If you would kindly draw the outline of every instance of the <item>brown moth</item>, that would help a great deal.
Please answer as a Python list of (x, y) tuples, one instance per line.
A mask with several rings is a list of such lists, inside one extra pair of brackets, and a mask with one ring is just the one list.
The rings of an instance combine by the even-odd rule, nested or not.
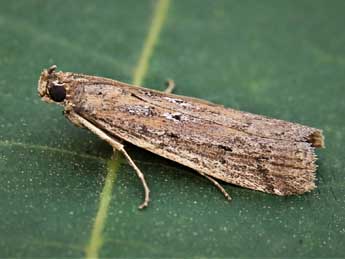
[(292, 195), (305, 193), (315, 188), (316, 155), (315, 148), (325, 146), (321, 130), (302, 125), (235, 110), (202, 100), (149, 89), (131, 85), (110, 79), (68, 72), (56, 72), (56, 65), (41, 72), (38, 85), (38, 92), (44, 101), (57, 103), (64, 106), (64, 114), (74, 124), (88, 129), (110, 144), (116, 150), (122, 152), (141, 180), (145, 191), (145, 198), (140, 208), (147, 207), (149, 200), (149, 190), (143, 174), (126, 152), (122, 140), (193, 169), (211, 181), (222, 191), (226, 198), (231, 199), (216, 179), (251, 189), (278, 195)]

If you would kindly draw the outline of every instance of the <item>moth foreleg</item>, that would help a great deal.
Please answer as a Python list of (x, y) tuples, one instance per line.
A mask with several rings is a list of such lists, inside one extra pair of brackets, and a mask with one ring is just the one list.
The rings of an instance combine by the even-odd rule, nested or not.
[(149, 196), (150, 191), (146, 182), (144, 175), (136, 165), (124, 148), (124, 145), (114, 138), (110, 136), (100, 129), (79, 115), (75, 113), (69, 113), (68, 116), (71, 121), (75, 121), (89, 130), (110, 144), (113, 148), (113, 149), (118, 151), (122, 153), (126, 158), (129, 163), (135, 171), (137, 175), (141, 181), (144, 188), (145, 193), (145, 197), (144, 202), (138, 207), (141, 209), (147, 207), (150, 199)]
[(164, 91), (164, 93), (168, 93), (168, 94), (172, 93), (175, 87), (175, 82), (172, 80), (167, 80), (166, 83), (167, 87)]
[(204, 173), (199, 171), (197, 171), (198, 173), (206, 178), (210, 181), (222, 192), (226, 199), (228, 199), (230, 202), (232, 199), (231, 197), (228, 193), (216, 180)]

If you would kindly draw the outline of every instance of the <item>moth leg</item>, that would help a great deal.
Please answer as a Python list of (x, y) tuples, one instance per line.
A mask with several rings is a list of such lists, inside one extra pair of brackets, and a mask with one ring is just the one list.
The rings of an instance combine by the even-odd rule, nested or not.
[(198, 173), (206, 178), (214, 184), (223, 194), (227, 200), (231, 201), (232, 199), (231, 197), (225, 189), (213, 178), (203, 173), (204, 172), (197, 171)]
[(164, 93), (168, 93), (168, 94), (172, 93), (175, 87), (175, 82), (172, 80), (167, 80), (166, 83), (167, 87), (164, 91)]
[(88, 129), (95, 134), (110, 144), (113, 148), (113, 149), (118, 151), (122, 153), (126, 158), (129, 163), (135, 171), (137, 175), (141, 181), (144, 188), (145, 194), (144, 202), (138, 207), (141, 209), (147, 207), (150, 200), (149, 196), (150, 192), (143, 173), (141, 171), (136, 165), (124, 148), (124, 145), (112, 137), (111, 137), (88, 121), (79, 115), (75, 113), (71, 113), (67, 116), (72, 117), (73, 121), (77, 121), (79, 125), (81, 125)]
[(146, 182), (144, 175), (141, 171), (136, 165), (129, 155), (123, 147), (123, 144), (122, 146), (122, 150), (120, 150), (126, 158), (137, 174), (137, 175), (141, 181), (144, 188), (145, 193), (145, 197), (144, 201), (139, 207), (139, 209), (142, 209), (147, 207), (150, 199), (149, 196), (150, 191)]

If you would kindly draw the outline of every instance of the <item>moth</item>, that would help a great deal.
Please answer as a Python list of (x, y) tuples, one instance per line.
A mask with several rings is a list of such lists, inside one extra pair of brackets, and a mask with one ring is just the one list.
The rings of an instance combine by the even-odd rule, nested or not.
[(207, 101), (173, 94), (169, 91), (163, 92), (132, 85), (107, 78), (67, 72), (56, 72), (55, 64), (41, 73), (38, 84), (38, 92), (43, 101), (59, 104), (64, 107), (64, 115), (75, 125), (89, 130), (110, 144), (114, 150), (121, 152), (131, 165), (142, 182), (145, 194), (144, 201), (138, 208), (148, 207), (150, 191), (143, 174), (126, 151), (124, 141), (191, 168), (209, 180), (230, 200), (230, 196), (217, 180), (247, 188), (277, 195), (296, 195), (311, 191), (316, 187), (315, 183), (316, 159), (315, 148), (324, 147), (324, 138), (321, 130), (311, 127), (227, 108)]

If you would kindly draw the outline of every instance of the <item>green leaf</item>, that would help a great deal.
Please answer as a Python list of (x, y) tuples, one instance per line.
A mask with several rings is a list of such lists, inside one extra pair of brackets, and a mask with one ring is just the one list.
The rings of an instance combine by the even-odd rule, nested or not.
[[(163, 2), (155, 1), (21, 1), (2, 1), (0, 12), (0, 217), (0, 257), (199, 257), (342, 257), (344, 253), (345, 229), (345, 161), (345, 123), (343, 119), (345, 70), (344, 1), (303, 0), (299, 1), (200, 1), (196, 0)], [(326, 149), (318, 151), (318, 189), (308, 194), (292, 197), (279, 197), (241, 188), (228, 184), (223, 184), (234, 200), (229, 204), (217, 189), (193, 171), (141, 149), (128, 145), (128, 151), (145, 174), (151, 190), (152, 203), (144, 212), (137, 209), (143, 197), (142, 187), (134, 172), (124, 159), (113, 157), (111, 148), (91, 133), (70, 124), (61, 114), (62, 108), (41, 102), (37, 94), (37, 81), (40, 71), (51, 64), (57, 64), (60, 70), (100, 75), (128, 82), (143, 82), (144, 86), (162, 90), (164, 79), (173, 78), (177, 84), (176, 93), (206, 99), (229, 107), (322, 128), (326, 138)], [(134, 78), (137, 70), (142, 70), (141, 75)]]

